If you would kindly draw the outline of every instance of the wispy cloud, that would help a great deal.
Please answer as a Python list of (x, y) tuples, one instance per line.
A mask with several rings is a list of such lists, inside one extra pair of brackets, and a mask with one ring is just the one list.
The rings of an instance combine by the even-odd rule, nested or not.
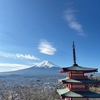
[(65, 11), (65, 15), (64, 16), (70, 28), (71, 28), (77, 31), (79, 35), (85, 36), (84, 32), (83, 31), (82, 26), (77, 20), (75, 14), (76, 10), (70, 9), (70, 8)]
[(29, 55), (17, 54), (16, 55), (17, 58), (21, 58), (33, 60), (39, 60), (39, 58), (34, 57), (36, 56), (31, 55), (27, 54)]
[(57, 51), (56, 48), (55, 48), (51, 45), (52, 44), (45, 40), (42, 40), (39, 44), (38, 48), (42, 54), (43, 53), (49, 55), (54, 55), (55, 51)]
[[(16, 70), (23, 69), (31, 67), (31, 66), (21, 64), (17, 64), (7, 63), (0, 63), (0, 69), (2, 66), (5, 71), (13, 71)], [(8, 69), (6, 70), (6, 68), (9, 68), (9, 70)]]
[(13, 54), (5, 52), (0, 51), (0, 56), (8, 58), (21, 59), (36, 60), (38, 60), (40, 59), (32, 55), (26, 54)]

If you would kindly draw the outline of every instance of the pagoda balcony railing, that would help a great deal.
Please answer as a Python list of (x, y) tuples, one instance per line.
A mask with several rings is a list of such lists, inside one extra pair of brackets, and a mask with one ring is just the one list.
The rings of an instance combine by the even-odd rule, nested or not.
[(86, 76), (70, 76), (70, 78), (89, 78)]
[(70, 88), (71, 91), (88, 91), (90, 89), (78, 88)]

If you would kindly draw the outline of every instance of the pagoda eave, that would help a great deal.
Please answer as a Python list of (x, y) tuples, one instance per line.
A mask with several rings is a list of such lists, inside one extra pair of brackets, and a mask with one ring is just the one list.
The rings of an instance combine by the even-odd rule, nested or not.
[(61, 95), (62, 99), (69, 98), (100, 98), (100, 96), (96, 97), (72, 97), (66, 96), (62, 96)]
[[(80, 99), (83, 98), (92, 98), (90, 97), (71, 97), (61, 96), (61, 99), (70, 98), (80, 98)], [(100, 98), (100, 97), (91, 97), (94, 98)], [(78, 100), (79, 100), (79, 99), (78, 99)]]
[(59, 72), (62, 73), (64, 73), (72, 71), (83, 71), (83, 73), (87, 73), (94, 72), (98, 72), (98, 69), (92, 70), (67, 70), (63, 69)]
[(88, 91), (71, 91), (67, 89), (58, 89), (57, 91), (59, 94), (60, 95), (64, 98), (64, 97), (67, 98), (100, 98), (100, 94), (94, 92)]
[[(87, 85), (88, 84), (92, 83), (93, 85), (93, 83), (96, 84), (100, 84), (100, 83), (96, 82), (87, 82)], [(60, 83), (66, 84), (71, 83), (69, 82), (61, 81), (63, 82)], [(78, 83), (78, 82), (70, 82), (72, 83)], [(86, 82), (79, 82), (82, 83), (86, 83)]]
[(90, 84), (91, 83), (100, 84), (100, 81), (96, 80), (86, 79), (88, 78), (82, 79), (77, 79), (67, 78), (63, 78), (65, 79), (60, 79), (57, 81), (64, 83), (62, 84), (73, 83), (86, 83)]

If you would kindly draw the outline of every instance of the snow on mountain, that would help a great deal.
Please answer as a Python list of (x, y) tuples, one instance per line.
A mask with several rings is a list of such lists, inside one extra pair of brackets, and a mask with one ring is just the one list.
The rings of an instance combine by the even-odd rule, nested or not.
[(44, 61), (35, 65), (34, 67), (40, 67), (49, 68), (56, 67), (60, 67), (47, 60), (44, 60)]

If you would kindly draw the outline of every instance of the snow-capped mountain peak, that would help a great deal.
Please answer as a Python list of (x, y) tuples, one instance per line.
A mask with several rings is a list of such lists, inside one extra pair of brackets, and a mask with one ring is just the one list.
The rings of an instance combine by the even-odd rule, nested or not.
[(20, 70), (8, 72), (2, 73), (0, 73), (0, 75), (6, 75), (17, 76), (15, 75), (22, 76), (56, 76), (60, 74), (58, 73), (61, 69), (62, 68), (58, 66), (49, 61), (46, 60), (40, 63), (36, 64), (33, 66), (32, 67)]
[(58, 67), (58, 66), (47, 60), (44, 60), (43, 62), (36, 64), (35, 68), (36, 67), (43, 67), (47, 68)]

